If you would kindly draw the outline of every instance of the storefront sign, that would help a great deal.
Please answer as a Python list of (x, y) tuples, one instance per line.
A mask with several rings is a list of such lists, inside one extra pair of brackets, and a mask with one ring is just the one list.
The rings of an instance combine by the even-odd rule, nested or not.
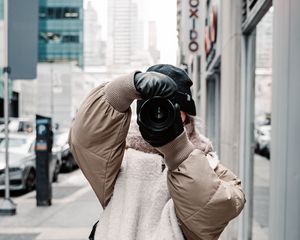
[(190, 54), (191, 55), (195, 55), (200, 54), (200, 32), (201, 26), (200, 28), (201, 13), (200, 9), (201, 1), (199, 0), (185, 0), (181, 2), (180, 21), (180, 23), (179, 32), (183, 55), (188, 59)]
[(205, 53), (206, 57), (207, 67), (208, 68), (212, 61), (215, 59), (217, 50), (218, 36), (218, 7), (219, 6), (216, 1), (208, 1), (207, 4), (207, 10), (206, 23), (204, 33), (204, 37)]
[(199, 29), (200, 31), (199, 24), (199, 10), (200, 0), (189, 0), (189, 14), (190, 12), (189, 19), (190, 23), (189, 36), (189, 43), (188, 47), (190, 52), (194, 53), (198, 52), (199, 48)]

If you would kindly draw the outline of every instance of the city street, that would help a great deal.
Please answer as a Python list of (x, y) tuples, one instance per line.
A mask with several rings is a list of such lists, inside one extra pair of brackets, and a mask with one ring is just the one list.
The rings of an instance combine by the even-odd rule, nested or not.
[(73, 172), (65, 174), (60, 174), (58, 182), (53, 184), (53, 191), (52, 206), (46, 207), (36, 207), (36, 191), (34, 191), (20, 196), (12, 197), (13, 201), (17, 204), (17, 214), (13, 216), (0, 217), (0, 240), (87, 240), (91, 227), (98, 218), (101, 209), (92, 190), (83, 176), (79, 169)]
[[(17, 215), (4, 217), (0, 217), (0, 240), (86, 240), (89, 234), (92, 225), (98, 218), (101, 208), (93, 192), (79, 169), (73, 172), (59, 175), (59, 182), (53, 184), (53, 193), (52, 206), (46, 207), (36, 207), (35, 191), (22, 195), (18, 194), (12, 197), (13, 201), (17, 204)], [(269, 173), (270, 161), (263, 157), (255, 154), (254, 203), (253, 239), (263, 240), (267, 239), (268, 229), (269, 195)]]

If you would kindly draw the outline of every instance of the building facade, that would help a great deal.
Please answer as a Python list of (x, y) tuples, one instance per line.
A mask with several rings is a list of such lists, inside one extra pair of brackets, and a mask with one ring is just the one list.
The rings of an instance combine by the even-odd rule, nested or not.
[[(193, 93), (196, 100), (198, 115), (205, 126), (204, 132), (213, 142), (222, 163), (238, 174), (242, 180), (247, 200), (245, 208), (240, 216), (229, 224), (220, 239), (300, 239), (300, 231), (299, 226), (300, 206), (298, 202), (300, 195), (299, 183), (300, 166), (299, 157), (300, 153), (296, 143), (300, 140), (300, 130), (299, 126), (300, 112), (296, 105), (299, 100), (299, 68), (297, 64), (299, 60), (299, 46), (300, 30), (298, 26), (299, 18), (300, 2), (296, 0), (286, 1), (281, 0), (269, 1), (271, 0), (255, 1), (249, 0), (237, 1), (233, 0), (225, 1), (216, 0), (202, 1), (195, 0), (189, 1), (177, 1), (178, 10), (177, 14), (179, 45), (178, 64), (187, 66), (188, 72), (194, 82)], [(254, 176), (254, 132), (256, 109), (260, 111), (271, 111), (271, 124), (272, 128), (270, 180), (269, 195), (270, 202), (264, 207), (268, 208), (269, 227), (264, 230), (263, 235), (258, 235), (261, 229), (254, 224), (253, 217), (255, 205)], [(261, 99), (259, 105), (255, 94), (258, 87), (272, 93), (267, 98), (272, 104)], [(264, 29), (257, 27), (264, 17), (269, 17), (269, 23), (273, 20), (273, 28), (267, 23)], [(261, 39), (256, 35), (262, 33), (271, 35), (273, 39)], [(267, 15), (273, 3), (274, 17)], [(262, 53), (257, 53), (257, 48), (261, 49)], [(271, 47), (272, 56), (268, 56)], [(255, 107), (256, 102), (261, 108)], [(264, 175), (270, 174), (265, 171)], [(260, 81), (261, 85), (256, 83)]]
[(130, 65), (131, 49), (132, 23), (131, 19), (132, 15), (131, 13), (133, 9), (131, 8), (132, 4), (131, 0), (113, 0), (108, 2), (108, 27), (107, 32), (108, 30), (107, 52), (108, 50), (107, 59), (107, 66), (122, 65)]
[(94, 8), (91, 3), (91, 1), (89, 1), (86, 8), (84, 12), (84, 67), (97, 66), (101, 66), (105, 65), (105, 52), (106, 44), (103, 40), (101, 34), (102, 36), (102, 29), (98, 22), (98, 16), (97, 12)]
[(4, 0), (0, 0), (0, 20), (3, 20), (4, 11), (3, 7), (4, 9)]
[(144, 29), (145, 21), (139, 13), (141, 5), (141, 2), (132, 0), (112, 0), (107, 2), (108, 9), (107, 44), (107, 59), (106, 63), (108, 70), (119, 71), (124, 71), (124, 69), (136, 68), (149, 65), (151, 58), (149, 52), (144, 45)]
[[(3, 28), (4, 12), (4, 0), (0, 0), (0, 40), (1, 38), (0, 47), (0, 66), (2, 69), (3, 65), (3, 50), (4, 35)], [(0, 90), (1, 92), (0, 95), (2, 99), (3, 93), (2, 95), (3, 89), (2, 72), (1, 70), (0, 73), (0, 86), (1, 84)]]
[(39, 63), (37, 70), (38, 79), (26, 81), (24, 80), (18, 80), (14, 81), (14, 90), (19, 93), (19, 113), (21, 117), (34, 117), (36, 113), (45, 116), (51, 117), (53, 124), (57, 124), (63, 128), (68, 128), (77, 110), (88, 93), (96, 86), (93, 77), (86, 73), (80, 68), (76, 66), (76, 62), (60, 62), (56, 63)]
[(83, 0), (39, 0), (39, 62), (55, 62), (76, 61), (80, 67), (83, 67)]

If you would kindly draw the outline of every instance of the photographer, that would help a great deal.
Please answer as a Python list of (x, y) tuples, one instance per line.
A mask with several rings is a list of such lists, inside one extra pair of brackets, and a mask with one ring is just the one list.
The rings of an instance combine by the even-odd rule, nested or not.
[[(206, 240), (218, 238), (230, 220), (237, 216), (243, 208), (245, 200), (239, 179), (228, 169), (220, 164), (209, 141), (204, 137), (196, 132), (193, 119), (189, 115), (196, 115), (195, 108), (190, 89), (192, 82), (184, 71), (171, 65), (161, 64), (150, 67), (145, 73), (135, 72), (98, 87), (91, 92), (78, 111), (71, 128), (69, 140), (72, 152), (79, 166), (88, 180), (97, 196), (104, 210), (100, 216), (98, 225), (95, 225), (91, 235), (95, 235), (95, 239), (149, 240), (171, 239)], [(173, 107), (173, 118), (161, 132), (147, 122), (147, 117), (143, 116), (143, 110), (147, 115), (146, 100), (158, 98), (163, 102), (168, 99)], [(131, 112), (130, 105), (134, 99), (138, 99), (138, 127), (131, 120)], [(159, 109), (155, 116), (164, 119)], [(162, 162), (166, 165), (164, 169)]]

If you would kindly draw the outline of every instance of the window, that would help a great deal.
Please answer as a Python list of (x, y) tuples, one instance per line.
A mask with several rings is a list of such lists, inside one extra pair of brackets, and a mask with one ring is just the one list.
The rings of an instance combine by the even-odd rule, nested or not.
[(63, 35), (59, 33), (49, 32), (40, 32), (39, 35), (39, 39), (41, 42), (50, 43), (79, 43), (79, 36), (77, 35)]
[(62, 8), (58, 7), (48, 7), (50, 8), (41, 7), (39, 11), (39, 18), (42, 19), (78, 19), (80, 15), (79, 13), (81, 9), (72, 7), (73, 8), (67, 7)]
[(79, 41), (79, 36), (73, 35), (65, 35), (67, 36), (63, 36), (63, 38), (62, 42), (67, 43), (78, 43)]
[(47, 43), (57, 43), (61, 42), (62, 37), (61, 34), (57, 33), (49, 32), (40, 32), (39, 36), (39, 40), (42, 41), (46, 42)]

